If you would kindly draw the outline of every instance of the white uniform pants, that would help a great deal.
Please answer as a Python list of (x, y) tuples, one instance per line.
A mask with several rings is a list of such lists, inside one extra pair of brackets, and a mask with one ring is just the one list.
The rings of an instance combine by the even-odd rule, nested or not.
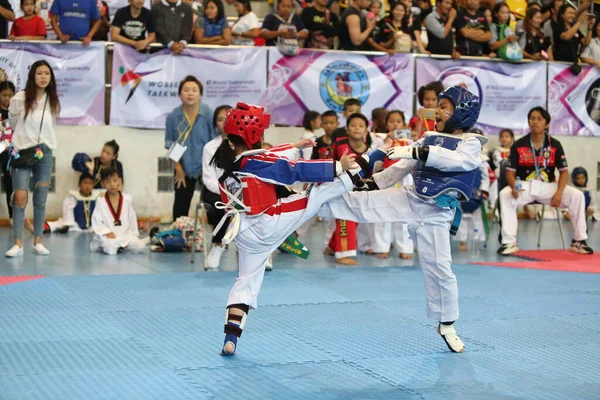
[(419, 250), (419, 258), (424, 274), (427, 308), (427, 317), (438, 321), (447, 322), (457, 320), (459, 316), (457, 281), (451, 267), (451, 255), (449, 226), (454, 214), (452, 209), (438, 207), (435, 203), (424, 200), (416, 196), (411, 188), (389, 188), (384, 190), (365, 192), (354, 192), (350, 193), (323, 205), (318, 216), (329, 219), (333, 218), (353, 220), (359, 222), (402, 222), (408, 225), (409, 232)]
[(148, 239), (141, 239), (135, 235), (126, 234), (112, 239), (95, 235), (90, 245), (91, 251), (101, 251), (108, 255), (117, 255), (119, 248), (123, 248), (130, 252), (138, 253), (147, 250)]
[[(48, 221), (47, 223), (49, 227), (51, 232), (54, 232), (61, 228), (65, 226), (67, 226), (61, 217), (55, 221)], [(69, 229), (69, 232), (82, 232), (81, 228), (75, 223), (68, 225)]]
[(395, 250), (399, 253), (410, 254), (414, 254), (414, 245), (408, 231), (408, 227), (405, 223), (391, 222), (387, 222), (387, 223), (373, 224), (373, 243), (372, 250), (376, 253), (387, 253), (390, 249), (390, 244), (393, 244)]
[(304, 223), (316, 215), (322, 204), (342, 195), (353, 188), (353, 184), (348, 174), (343, 174), (340, 179), (336, 179), (332, 182), (314, 186), (309, 193), (304, 192), (293, 195), (281, 200), (281, 203), (292, 203), (306, 201), (305, 207), (296, 211), (284, 212), (280, 214), (269, 215), (265, 213), (257, 216), (248, 216), (242, 213), (239, 233), (235, 238), (239, 254), (239, 273), (229, 295), (227, 305), (244, 304), (252, 308), (257, 308), (257, 298), (262, 285), (266, 262), (271, 253), (281, 245), (286, 238)]
[[(502, 232), (502, 243), (508, 245), (517, 243), (517, 208), (536, 201), (549, 206), (551, 199), (556, 192), (558, 185), (556, 182), (540, 182), (540, 188), (537, 194), (532, 195), (531, 190), (531, 181), (526, 181), (522, 183), (522, 191), (517, 199), (513, 199), (510, 185), (504, 188), (499, 195), (501, 206)], [(573, 239), (578, 241), (587, 239), (585, 216), (585, 199), (582, 192), (570, 186), (566, 186), (562, 194), (560, 208), (565, 208), (569, 210), (574, 229), (574, 234)]]
[[(360, 252), (365, 253), (372, 249), (373, 245), (373, 240), (372, 240), (375, 227), (375, 224), (359, 224), (357, 228), (356, 234), (357, 244), (356, 249)], [(351, 256), (355, 256), (355, 254)]]

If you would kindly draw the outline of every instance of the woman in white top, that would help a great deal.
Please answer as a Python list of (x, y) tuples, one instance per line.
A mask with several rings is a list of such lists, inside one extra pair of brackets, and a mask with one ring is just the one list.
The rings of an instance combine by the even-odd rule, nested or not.
[[(11, 165), (14, 191), (12, 198), (14, 246), (4, 254), (8, 257), (23, 256), (22, 236), (24, 228), (25, 210), (28, 200), (29, 177), (33, 175), (34, 185), (33, 199), (34, 217), (34, 237), (33, 252), (40, 255), (49, 255), (49, 251), (41, 244), (45, 215), (45, 209), (47, 196), (51, 183), (51, 174), (53, 163), (53, 158), (52, 154), (57, 145), (55, 133), (55, 124), (60, 111), (60, 105), (58, 97), (55, 77), (51, 67), (46, 61), (41, 60), (31, 64), (25, 89), (17, 93), (11, 100), (9, 108), (9, 121), (15, 130), (13, 137), (14, 149), (24, 156), (21, 162), (25, 159), (27, 149), (34, 149), (37, 162), (33, 165), (23, 167)], [(13, 156), (11, 163), (16, 162)]]
[(231, 30), (232, 40), (232, 44), (235, 45), (254, 46), (254, 39), (259, 36), (259, 32), (260, 24), (258, 18), (255, 13), (252, 12), (251, 6), (249, 0), (234, 0), (234, 6), (238, 14), (238, 20), (233, 25)]

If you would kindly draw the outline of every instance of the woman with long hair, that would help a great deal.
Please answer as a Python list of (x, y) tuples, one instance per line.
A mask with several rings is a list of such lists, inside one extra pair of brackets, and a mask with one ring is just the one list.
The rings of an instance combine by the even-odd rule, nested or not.
[(12, 197), (14, 246), (4, 254), (8, 257), (23, 256), (23, 247), (22, 242), (25, 218), (25, 208), (27, 204), (30, 177), (33, 176), (34, 184), (33, 198), (34, 218), (34, 235), (33, 252), (40, 255), (49, 255), (49, 251), (41, 243), (45, 217), (46, 201), (51, 182), (51, 175), (53, 164), (53, 152), (57, 145), (55, 133), (56, 120), (60, 112), (60, 104), (57, 92), (56, 80), (51, 66), (45, 60), (40, 60), (33, 63), (30, 68), (25, 90), (18, 92), (11, 100), (9, 108), (9, 121), (15, 129), (13, 140), (14, 151), (16, 155), (12, 157), (13, 199)]
[(368, 40), (369, 45), (375, 50), (386, 52), (391, 55), (397, 52), (407, 53), (411, 51), (412, 41), (408, 24), (408, 15), (406, 5), (402, 2), (393, 4), (389, 18), (387, 17), (378, 22), (378, 34)]
[(195, 23), (194, 36), (196, 44), (218, 45), (227, 46), (231, 44), (231, 32), (225, 15), (224, 6), (221, 0), (207, 0), (204, 5), (204, 16), (199, 17)]
[(252, 10), (251, 5), (249, 0), (234, 0), (234, 5), (235, 9), (238, 14), (238, 18), (231, 28), (232, 44), (237, 45), (254, 46), (254, 39), (260, 35), (260, 24), (257, 16)]
[[(572, 4), (566, 3), (560, 7), (558, 14), (558, 29), (554, 31), (554, 57), (555, 61), (575, 62), (579, 56), (579, 46), (589, 46), (592, 38), (592, 34), (595, 18), (589, 19), (585, 12), (578, 17), (576, 8)], [(585, 36), (579, 28), (587, 23), (588, 25), (587, 33)]]
[[(524, 32), (520, 38), (519, 43), (523, 51), (524, 58), (538, 61), (546, 59), (553, 61), (553, 55), (551, 49), (551, 42), (550, 38), (546, 38), (542, 29), (543, 16), (540, 10), (536, 8), (529, 8), (526, 13), (526, 16), (523, 23)], [(546, 50), (548, 52), (547, 56), (544, 56)]]

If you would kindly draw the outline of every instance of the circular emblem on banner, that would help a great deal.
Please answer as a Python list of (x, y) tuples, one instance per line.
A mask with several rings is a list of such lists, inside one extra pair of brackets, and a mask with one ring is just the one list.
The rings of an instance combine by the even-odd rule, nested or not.
[(462, 67), (451, 67), (440, 73), (436, 80), (441, 81), (445, 87), (453, 86), (457, 85), (463, 87), (477, 96), (482, 103), (483, 99), (483, 92), (476, 74)]
[(592, 83), (588, 89), (585, 98), (585, 104), (587, 112), (591, 119), (598, 125), (600, 125), (600, 78)]
[(321, 98), (330, 109), (337, 112), (342, 112), (344, 102), (351, 98), (357, 98), (363, 106), (369, 97), (370, 86), (367, 73), (363, 68), (358, 65), (351, 62), (343, 61), (336, 61), (329, 64), (321, 71), (319, 79), (319, 85)]

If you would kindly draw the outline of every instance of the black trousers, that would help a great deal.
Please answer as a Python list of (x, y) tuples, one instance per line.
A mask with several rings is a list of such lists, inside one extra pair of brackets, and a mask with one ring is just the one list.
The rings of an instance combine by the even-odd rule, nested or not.
[(189, 211), (196, 187), (198, 181), (202, 181), (199, 179), (197, 179), (186, 176), (185, 179), (185, 188), (182, 184), (178, 189), (175, 183), (174, 189), (175, 195), (173, 207), (173, 221), (182, 216), (189, 216)]
[[(202, 201), (209, 207), (206, 207), (207, 216), (209, 224), (213, 226), (213, 228), (216, 227), (225, 214), (226, 211), (218, 209), (214, 206), (216, 202), (221, 201), (220, 195), (214, 193), (203, 187), (202, 194)], [(212, 243), (216, 243), (220, 244), (227, 230), (229, 222), (229, 218), (227, 220), (216, 234), (214, 234), (212, 239)]]
[(3, 175), (3, 182), (6, 195), (7, 206), (10, 218), (12, 219), (13, 214), (12, 209), (11, 202), (11, 198), (13, 191), (12, 177), (10, 171), (7, 167), (10, 156), (8, 151), (5, 151), (0, 154), (0, 169)]

